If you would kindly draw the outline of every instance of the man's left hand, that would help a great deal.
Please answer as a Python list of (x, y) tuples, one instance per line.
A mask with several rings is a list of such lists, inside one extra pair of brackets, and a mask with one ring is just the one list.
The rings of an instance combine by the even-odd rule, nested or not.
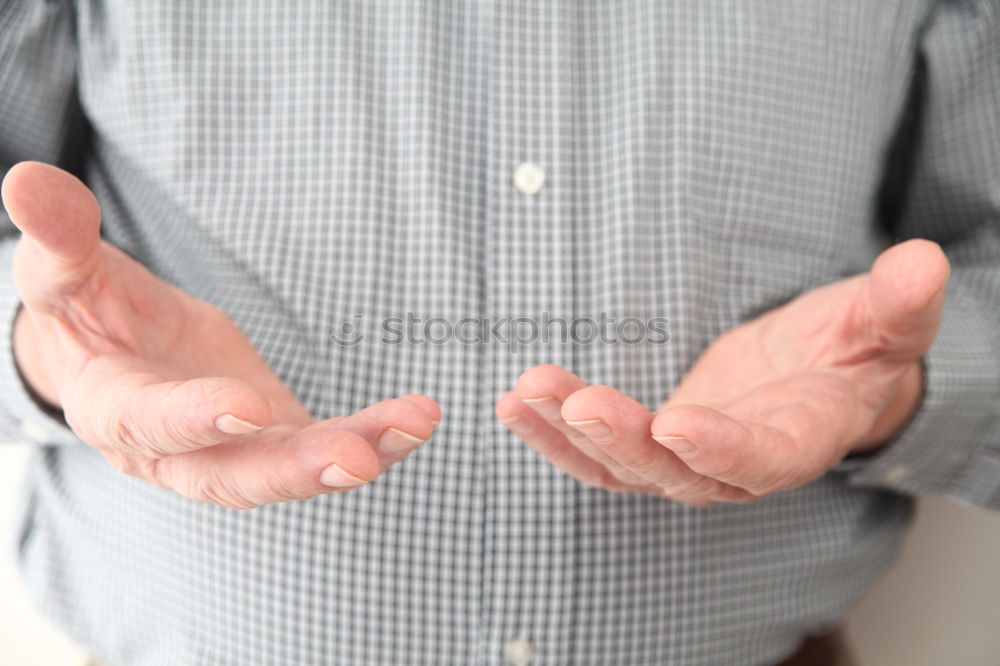
[(507, 427), (563, 471), (588, 484), (610, 490), (647, 493), (701, 506), (722, 502), (747, 502), (768, 494), (801, 486), (819, 477), (850, 453), (872, 451), (893, 438), (911, 417), (922, 399), (922, 357), (931, 346), (940, 324), (950, 266), (938, 244), (917, 238), (884, 250), (869, 272), (809, 291), (789, 303), (727, 332), (711, 344), (656, 413), (609, 386), (589, 386), (570, 371), (551, 365), (532, 367), (496, 405), (496, 415)]

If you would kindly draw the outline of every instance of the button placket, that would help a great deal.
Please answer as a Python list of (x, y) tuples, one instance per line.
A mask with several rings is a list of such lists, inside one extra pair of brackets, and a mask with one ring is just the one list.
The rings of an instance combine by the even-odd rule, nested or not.
[[(484, 282), (484, 309), (499, 318), (530, 318), (539, 326), (546, 316), (569, 319), (573, 313), (572, 203), (566, 200), (572, 186), (573, 147), (572, 116), (564, 112), (573, 98), (569, 65), (574, 44), (561, 18), (542, 4), (516, 0), (493, 5), (494, 16), (489, 85), (487, 217), (489, 221)], [(495, 421), (484, 430), (491, 439), (486, 453), (484, 535), (484, 622), (488, 663), (543, 664), (542, 654), (563, 661), (572, 659), (570, 605), (575, 568), (575, 521), (577, 482), (567, 475), (554, 475), (532, 449)], [(511, 347), (502, 343), (487, 345), (485, 360), (491, 367), (483, 375), (494, 382), (487, 393), (493, 399), (514, 387), (520, 373), (543, 362), (572, 367), (572, 346), (539, 335), (513, 352)], [(483, 409), (492, 418), (492, 402)]]

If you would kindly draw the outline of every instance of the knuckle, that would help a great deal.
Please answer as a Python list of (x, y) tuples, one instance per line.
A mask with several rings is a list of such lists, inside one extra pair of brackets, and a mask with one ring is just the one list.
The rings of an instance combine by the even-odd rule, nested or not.
[(782, 490), (798, 487), (808, 480), (810, 476), (798, 461), (792, 461), (787, 464), (779, 465), (763, 478), (757, 480), (753, 483), (745, 486), (748, 491), (758, 497)]
[(274, 498), (275, 501), (289, 501), (301, 498), (301, 494), (297, 492), (281, 480), (270, 480), (267, 484), (267, 491), (269, 496)]
[[(186, 400), (177, 408), (159, 411), (155, 416), (159, 423), (155, 430), (159, 437), (150, 438), (147, 448), (148, 455), (163, 456), (173, 452), (194, 450), (211, 443), (191, 416), (189, 406), (207, 404), (217, 392), (201, 383), (190, 385), (192, 392), (185, 396)], [(183, 384), (179, 384), (170, 390), (162, 402), (169, 405), (173, 403), (173, 393)]]
[(121, 416), (115, 416), (107, 422), (106, 438), (119, 453), (129, 457), (147, 454), (147, 448), (141, 441), (134, 425), (130, 424), (127, 419)]
[(163, 429), (169, 438), (183, 445), (184, 449), (198, 448), (205, 438), (204, 428), (191, 417), (201, 410), (191, 410), (196, 406), (219, 404), (229, 394), (229, 389), (213, 381), (179, 382), (170, 389), (164, 402), (174, 406), (172, 418), (163, 418)]
[(260, 504), (243, 494), (227, 475), (222, 473), (217, 469), (213, 468), (198, 476), (184, 494), (191, 499), (214, 504), (227, 508), (242, 510), (256, 507)]
[(753, 500), (759, 499), (775, 492), (782, 486), (780, 484), (766, 483), (762, 482), (760, 483), (750, 484), (743, 486), (748, 493), (753, 496)]
[(641, 485), (646, 483), (645, 479), (633, 471), (617, 465), (609, 465), (608, 468), (610, 474), (618, 484), (634, 485), (638, 484)]
[(707, 495), (715, 490), (717, 486), (717, 482), (713, 479), (701, 476), (697, 476), (686, 480), (661, 484), (660, 485), (664, 492), (675, 498), (685, 497), (702, 496)]
[(716, 476), (730, 480), (736, 480), (737, 482), (746, 475), (745, 472), (749, 467), (746, 463), (741, 461), (739, 457), (734, 455), (723, 455), (715, 455), (708, 466), (708, 472)]
[[(133, 407), (137, 404), (137, 399), (129, 399), (125, 405), (111, 405), (109, 409), (103, 412), (99, 427), (103, 440), (111, 447), (128, 456), (138, 456), (150, 458), (165, 456), (167, 451), (162, 450), (156, 443), (154, 438), (150, 437), (143, 422), (135, 417), (142, 413)], [(137, 394), (133, 394), (132, 398), (136, 398)]]
[(148, 458), (127, 454), (113, 449), (103, 450), (104, 456), (113, 467), (122, 474), (149, 482), (160, 487), (163, 487), (156, 475), (156, 459)]
[(573, 474), (580, 481), (589, 486), (614, 492), (622, 492), (626, 489), (627, 484), (617, 477), (613, 472), (606, 468), (602, 468), (598, 470), (582, 472), (576, 472)]
[(646, 478), (654, 478), (660, 470), (659, 467), (659, 462), (654, 456), (645, 456), (647, 457), (638, 458), (629, 461), (629, 469), (639, 476)]
[[(163, 426), (163, 431), (166, 441), (172, 442), (175, 450), (187, 451), (197, 449), (204, 445), (203, 438), (198, 436), (197, 428), (193, 426), (188, 419), (183, 417), (173, 419), (165, 419)], [(159, 455), (166, 455), (167, 451), (165, 446), (153, 444), (151, 448)]]
[(146, 480), (153, 485), (160, 488), (169, 488), (169, 485), (162, 479), (160, 464), (160, 459), (153, 458), (143, 460), (143, 464), (146, 472)]

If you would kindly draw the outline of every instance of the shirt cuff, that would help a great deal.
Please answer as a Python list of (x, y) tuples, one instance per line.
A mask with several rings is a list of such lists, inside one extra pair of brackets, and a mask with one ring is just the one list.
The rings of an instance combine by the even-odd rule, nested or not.
[(996, 333), (975, 309), (955, 300), (946, 304), (941, 326), (932, 347), (924, 357), (924, 392), (918, 409), (896, 437), (871, 453), (845, 459), (831, 470), (845, 475), (850, 486), (879, 487), (911, 495), (942, 494), (976, 506), (1000, 506), (1000, 356), (995, 339)]
[(0, 403), (4, 413), (0, 414), (0, 433), (9, 441), (24, 441), (37, 444), (58, 445), (82, 444), (81, 440), (67, 424), (61, 412), (44, 403), (26, 384), (17, 368), (13, 352), (13, 324), (21, 301), (12, 280), (13, 253), (16, 246), (16, 238), (7, 238), (0, 245), (0, 267), (7, 276), (0, 287), (0, 339), (4, 340), (0, 347)]

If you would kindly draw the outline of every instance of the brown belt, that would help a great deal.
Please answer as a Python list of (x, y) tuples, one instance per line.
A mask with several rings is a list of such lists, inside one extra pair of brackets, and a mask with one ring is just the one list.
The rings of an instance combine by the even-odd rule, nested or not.
[(795, 653), (775, 666), (838, 666), (846, 662), (847, 648), (841, 632), (837, 631), (831, 633), (806, 639)]

